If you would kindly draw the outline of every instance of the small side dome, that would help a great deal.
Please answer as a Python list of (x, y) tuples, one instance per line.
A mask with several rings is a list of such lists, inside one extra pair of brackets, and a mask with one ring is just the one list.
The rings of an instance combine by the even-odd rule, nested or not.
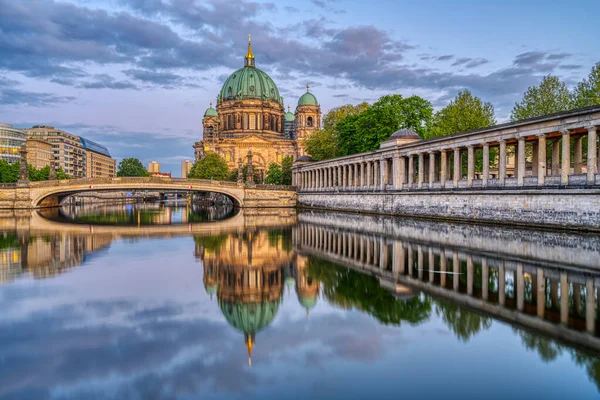
[(409, 129), (402, 129), (395, 132), (391, 135), (389, 139), (421, 139), (419, 135), (414, 131)]
[(304, 155), (299, 157), (296, 160), (296, 162), (313, 162), (313, 158), (307, 155)]
[(210, 104), (210, 107), (205, 111), (204, 116), (206, 117), (210, 116), (211, 117), (218, 117), (218, 114), (216, 110), (212, 107), (212, 101)]
[(319, 106), (318, 102), (316, 98), (313, 94), (309, 92), (309, 84), (305, 87), (307, 88), (307, 92), (305, 93), (299, 98), (298, 103), (299, 106), (306, 105), (315, 106)]
[(294, 114), (288, 111), (289, 112), (286, 112), (284, 117), (286, 122), (294, 122), (295, 118)]

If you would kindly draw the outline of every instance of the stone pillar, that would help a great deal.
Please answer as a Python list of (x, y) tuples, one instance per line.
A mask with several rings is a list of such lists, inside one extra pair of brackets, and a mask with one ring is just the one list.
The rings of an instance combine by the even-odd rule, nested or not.
[(446, 183), (447, 177), (447, 154), (446, 150), (442, 150), (441, 152), (440, 179), (441, 187), (444, 188)]
[(546, 134), (541, 134), (538, 139), (538, 143), (537, 147), (538, 151), (538, 158), (537, 156), (538, 164), (537, 174), (538, 180), (538, 185), (544, 185), (545, 181), (545, 177), (547, 173), (546, 162)]
[(27, 150), (24, 144), (20, 149), (20, 161), (19, 178), (17, 182), (17, 186), (29, 186), (29, 181), (27, 161)]
[(522, 263), (518, 263), (517, 268), (516, 275), (517, 273), (516, 282), (516, 292), (517, 308), (520, 312), (524, 312), (524, 272)]
[(423, 183), (424, 179), (424, 155), (423, 153), (419, 153), (418, 158), (418, 164), (419, 162), (418, 169), (418, 189), (422, 188)]
[[(545, 293), (546, 284), (544, 276), (544, 270), (541, 268), (537, 268), (537, 288), (533, 288), (533, 290), (537, 290), (537, 316), (542, 319), (544, 318), (545, 314), (545, 301), (546, 297)], [(541, 147), (541, 142), (540, 145)]]
[(473, 295), (473, 289), (474, 269), (474, 265), (473, 260), (471, 255), (467, 255), (467, 294), (471, 296)]
[(238, 170), (237, 183), (240, 185), (244, 184), (243, 183), (243, 162), (242, 157), (239, 157), (238, 164)]
[(500, 186), (504, 186), (506, 177), (506, 158), (507, 154), (506, 147), (506, 141), (502, 138), (499, 142), (499, 159), (498, 161), (499, 169), (498, 173), (499, 183)]
[(434, 183), (436, 179), (435, 174), (435, 169), (436, 171), (435, 165), (436, 157), (434, 152), (429, 152), (429, 188), (432, 188), (433, 184)]
[(498, 269), (498, 299), (499, 305), (504, 306), (505, 304), (505, 272), (504, 261), (500, 261)]
[(519, 137), (518, 140), (517, 152), (518, 154), (517, 177), (517, 186), (524, 186), (525, 169), (526, 165), (525, 150), (525, 137)]
[(488, 185), (490, 157), (490, 152), (489, 143), (485, 142), (483, 146), (482, 173), (482, 183), (483, 187), (487, 187)]
[(56, 162), (54, 156), (51, 157), (50, 163), (49, 180), (56, 180)]
[[(587, 276), (586, 281), (586, 313), (585, 317), (586, 321), (586, 328), (587, 332), (591, 334), (595, 334), (595, 300), (594, 285), (593, 278)], [(588, 152), (589, 150), (589, 144), (588, 146)]]
[(401, 190), (403, 181), (404, 173), (403, 169), (404, 158), (400, 156), (395, 156), (393, 159), (393, 182), (395, 190)]
[(372, 167), (371, 162), (367, 162), (366, 165), (366, 185), (369, 189), (372, 183)]
[(582, 135), (578, 135), (574, 137), (574, 174), (582, 174), (583, 162), (582, 156), (583, 146), (582, 148), (583, 137)]
[(468, 154), (467, 183), (468, 187), (472, 187), (475, 172), (474, 155), (474, 146), (469, 144), (468, 149)]
[(456, 291), (460, 290), (459, 289), (459, 276), (460, 270), (459, 257), (458, 252), (454, 251), (453, 254), (453, 289)]
[(359, 185), (360, 183), (359, 167), (359, 163), (355, 163), (353, 169), (354, 167), (353, 181), (353, 185), (355, 190)]
[(487, 301), (489, 296), (489, 269), (487, 260), (484, 256), (484, 258), (482, 258), (482, 284), (481, 282), (482, 288), (482, 299)]
[(568, 130), (561, 131), (562, 137), (561, 141), (562, 143), (562, 149), (561, 172), (561, 185), (568, 185), (568, 179), (570, 172), (570, 134)]
[(360, 172), (359, 173), (359, 185), (361, 188), (364, 187), (365, 183), (365, 163), (363, 162), (362, 161), (359, 165)]
[(462, 173), (460, 149), (455, 147), (454, 152), (454, 167), (453, 186), (454, 188), (458, 188)]
[[(565, 272), (561, 272), (560, 277), (560, 319), (562, 324), (567, 325), (569, 318), (569, 285), (567, 275)], [(564, 152), (564, 146), (563, 149)]]
[(597, 154), (597, 126), (592, 126), (588, 128), (588, 144), (587, 167), (587, 184), (595, 184), (595, 175), (597, 172), (597, 161), (598, 163)]
[(411, 188), (414, 182), (414, 155), (409, 155), (408, 164), (408, 187)]
[(534, 141), (532, 144), (532, 175), (530, 176), (536, 177), (538, 176), (539, 164), (539, 159), (538, 161), (539, 153), (538, 147), (539, 145), (539, 141)]
[(380, 162), (380, 187), (382, 191), (385, 191), (388, 180), (388, 172), (387, 159), (382, 159)]
[(552, 141), (552, 156), (551, 175), (554, 176), (560, 176), (560, 142), (558, 138), (554, 138)]

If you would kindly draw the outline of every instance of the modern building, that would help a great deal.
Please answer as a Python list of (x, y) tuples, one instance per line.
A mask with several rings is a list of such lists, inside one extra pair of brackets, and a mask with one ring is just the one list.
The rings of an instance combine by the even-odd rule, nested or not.
[(25, 145), (26, 139), (25, 133), (22, 130), (15, 128), (11, 125), (3, 123), (0, 123), (0, 158), (9, 162), (9, 163), (18, 162), (20, 158), (20, 148)]
[(271, 162), (281, 162), (284, 157), (289, 156), (295, 158), (304, 155), (304, 139), (321, 127), (321, 109), (315, 96), (307, 90), (300, 98), (294, 113), (285, 111), (283, 98), (271, 77), (256, 67), (251, 45), (249, 40), (244, 67), (232, 73), (226, 80), (217, 98), (216, 109), (211, 104), (204, 114), (203, 121), (203, 139), (194, 144), (196, 161), (202, 158), (209, 152), (217, 153), (226, 160), (230, 169), (237, 168), (240, 157), (245, 162), (249, 149), (252, 149), (254, 170), (264, 172)]
[(181, 176), (182, 178), (186, 178), (191, 169), (193, 165), (193, 164), (190, 160), (186, 160), (182, 162), (181, 167)]
[(36, 168), (36, 169), (40, 169), (50, 165), (50, 164), (53, 159), (52, 145), (48, 142), (44, 140), (36, 138), (27, 138), (26, 143), (27, 156), (27, 160), (28, 164)]
[(109, 151), (106, 147), (88, 139), (80, 137), (81, 142), (86, 152), (86, 177), (90, 178), (103, 177), (112, 177), (116, 176), (116, 160), (112, 158)]
[(159, 173), (160, 171), (160, 165), (159, 163), (155, 161), (152, 161), (148, 163), (148, 172), (151, 173)]
[(51, 144), (52, 148), (52, 152), (58, 166), (62, 167), (65, 173), (72, 178), (101, 177), (114, 177), (116, 173), (116, 160), (112, 159), (108, 150), (106, 147), (92, 141), (56, 128), (52, 126), (37, 125), (33, 127), (25, 130), (28, 139), (35, 139), (45, 141)]

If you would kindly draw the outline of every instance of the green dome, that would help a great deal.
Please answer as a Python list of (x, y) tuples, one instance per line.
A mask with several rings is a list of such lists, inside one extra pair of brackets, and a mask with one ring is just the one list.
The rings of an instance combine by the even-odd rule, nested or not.
[(252, 66), (245, 66), (232, 74), (228, 77), (223, 86), (218, 98), (219, 102), (228, 100), (247, 99), (268, 100), (283, 104), (283, 99), (280, 95), (277, 87), (272, 79), (264, 72), (259, 69)]
[(261, 330), (270, 324), (276, 315), (280, 302), (279, 300), (270, 302), (252, 303), (247, 304), (239, 302), (232, 303), (219, 300), (219, 305), (223, 314), (230, 325), (244, 333), (255, 333)]
[(298, 101), (299, 106), (303, 105), (307, 105), (318, 106), (319, 105), (317, 100), (315, 96), (311, 93), (310, 92), (306, 92), (306, 93), (302, 95)]
[(295, 284), (295, 279), (293, 277), (289, 277), (285, 279), (285, 285), (288, 287), (293, 287)]
[(314, 308), (317, 302), (317, 296), (299, 296), (299, 301), (302, 306), (306, 309), (310, 309)]
[(210, 116), (211, 117), (218, 117), (218, 115), (217, 111), (213, 108), (211, 103), (211, 107), (210, 107), (205, 111), (204, 116), (206, 117)]
[(289, 122), (293, 122), (295, 119), (295, 118), (294, 114), (288, 111), (288, 112), (285, 113), (284, 118), (285, 116), (285, 121)]

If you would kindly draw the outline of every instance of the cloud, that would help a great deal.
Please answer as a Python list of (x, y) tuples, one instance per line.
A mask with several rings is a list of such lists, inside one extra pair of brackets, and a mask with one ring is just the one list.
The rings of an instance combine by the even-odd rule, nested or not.
[(443, 55), (436, 58), (437, 61), (447, 61), (452, 59), (455, 57), (452, 55)]
[[(485, 59), (481, 58), (476, 58), (476, 59), (468, 57), (460, 57), (462, 58), (457, 58), (456, 61), (451, 64), (453, 66), (463, 66), (466, 68), (474, 68), (481, 65), (488, 63), (489, 61)], [(442, 57), (446, 57), (448, 56), (444, 56)]]
[(75, 100), (75, 98), (71, 96), (62, 96), (49, 93), (32, 92), (20, 89), (21, 84), (16, 81), (1, 77), (0, 78), (0, 107), (15, 106), (44, 107), (49, 107), (56, 106), (61, 103), (69, 102)]
[(80, 88), (91, 89), (133, 89), (137, 90), (139, 88), (134, 84), (127, 81), (118, 81), (111, 76), (107, 74), (95, 74), (92, 80), (85, 81), (79, 82), (76, 86)]

